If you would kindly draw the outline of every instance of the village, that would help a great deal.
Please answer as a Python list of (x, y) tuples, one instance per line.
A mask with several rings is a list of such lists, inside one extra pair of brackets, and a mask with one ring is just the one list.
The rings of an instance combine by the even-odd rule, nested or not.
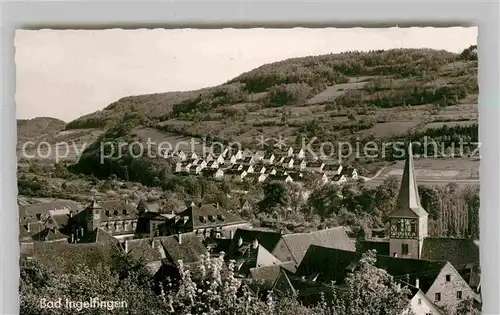
[[(287, 233), (281, 230), (254, 227), (238, 215), (249, 203), (235, 204), (234, 208), (224, 208), (218, 204), (206, 204), (187, 201), (183, 210), (159, 209), (143, 200), (93, 200), (82, 208), (75, 201), (67, 200), (20, 206), (20, 245), (22, 258), (56, 264), (57, 256), (85, 255), (99, 248), (114, 247), (128, 255), (142, 259), (156, 280), (180, 278), (180, 268), (195, 268), (205, 254), (216, 258), (223, 253), (227, 264), (234, 263), (237, 276), (242, 279), (246, 288), (256, 296), (263, 296), (266, 292), (297, 297), (306, 303), (317, 299), (320, 293), (327, 291), (329, 282), (342, 289), (348, 275), (356, 270), (363, 252), (375, 249), (377, 254), (377, 267), (385, 270), (402, 286), (411, 288), (410, 304), (402, 315), (411, 311), (417, 315), (445, 315), (444, 309), (454, 311), (463, 300), (473, 299), (476, 308), (480, 308), (481, 302), (480, 294), (479, 241), (462, 238), (428, 237), (428, 212), (421, 206), (411, 149), (406, 160), (395, 209), (389, 217), (390, 226), (387, 230), (375, 231), (361, 239), (352, 237), (348, 228), (341, 226), (302, 233)], [(341, 184), (349, 180), (358, 180), (358, 175), (355, 169), (338, 165), (325, 165), (322, 160), (307, 161), (303, 151), (295, 153), (291, 147), (283, 156), (251, 151), (222, 152), (218, 155), (208, 154), (202, 157), (194, 153), (177, 152), (165, 153), (165, 158), (176, 160), (176, 173), (186, 173), (219, 179), (230, 175), (240, 180), (298, 182), (306, 172), (315, 172), (322, 176), (324, 184)]]
[(320, 176), (319, 180), (321, 184), (331, 183), (341, 185), (349, 181), (358, 181), (358, 174), (356, 169), (317, 157), (311, 157), (307, 155), (304, 149), (296, 149), (289, 147), (276, 155), (272, 152), (262, 150), (254, 151), (247, 149), (241, 149), (237, 147), (226, 147), (218, 153), (211, 152), (198, 155), (195, 151), (186, 153), (182, 150), (176, 151), (163, 151), (164, 158), (169, 159), (175, 162), (174, 174), (201, 176), (218, 180), (227, 179), (234, 181), (245, 181), (251, 183), (261, 183), (267, 181), (275, 181), (300, 183), (304, 181), (306, 174), (314, 174)]

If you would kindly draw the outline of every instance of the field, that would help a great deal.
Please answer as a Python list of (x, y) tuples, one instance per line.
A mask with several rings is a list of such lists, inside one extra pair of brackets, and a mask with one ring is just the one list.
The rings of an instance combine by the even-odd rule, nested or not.
[[(479, 185), (479, 165), (480, 161), (476, 159), (456, 158), (458, 159), (448, 158), (427, 158), (425, 159), (415, 159), (415, 175), (419, 184), (440, 185), (445, 185), (452, 182), (461, 185)], [(377, 175), (366, 183), (370, 185), (378, 185), (390, 176), (394, 176), (400, 179), (403, 173), (404, 164), (403, 160), (396, 163), (385, 168)]]

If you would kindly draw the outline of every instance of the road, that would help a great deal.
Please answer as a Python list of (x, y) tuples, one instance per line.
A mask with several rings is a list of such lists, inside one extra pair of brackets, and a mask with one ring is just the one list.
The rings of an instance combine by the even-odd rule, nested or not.
[[(435, 178), (417, 178), (417, 183), (423, 185), (446, 185), (450, 183), (455, 183), (459, 185), (475, 185), (479, 184), (479, 179), (470, 179), (448, 178), (443, 178), (439, 179)], [(365, 182), (369, 185), (377, 186), (383, 183), (386, 178), (385, 176), (381, 176)]]

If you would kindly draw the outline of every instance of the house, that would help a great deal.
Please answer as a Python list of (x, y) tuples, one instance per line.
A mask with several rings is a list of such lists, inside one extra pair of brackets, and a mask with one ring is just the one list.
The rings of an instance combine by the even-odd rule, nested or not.
[(242, 171), (244, 169), (244, 165), (242, 164), (234, 164), (228, 169), (231, 170)]
[(300, 149), (295, 152), (297, 152), (296, 155), (297, 160), (301, 160), (305, 159), (306, 153), (304, 150), (305, 149)]
[(358, 179), (358, 174), (356, 169), (351, 167), (346, 167), (342, 169), (341, 174), (345, 176), (346, 178), (356, 180)]
[(304, 181), (304, 175), (302, 173), (298, 172), (289, 172), (288, 175), (292, 178), (293, 182), (300, 182)]
[(273, 164), (275, 157), (273, 153), (268, 153), (263, 157), (262, 162), (266, 164)]
[(332, 183), (338, 185), (342, 185), (346, 183), (347, 181), (345, 175), (339, 175), (337, 174), (332, 177)]
[(281, 166), (287, 169), (292, 169), (294, 166), (294, 161), (293, 157), (287, 157), (285, 158), (284, 158), (281, 164)]
[(207, 168), (202, 171), (204, 176), (208, 178), (213, 178), (217, 180), (219, 180), (223, 178), (224, 176), (224, 171), (221, 169), (220, 169)]
[(243, 198), (235, 198), (231, 200), (230, 201), (228, 207), (228, 211), (233, 212), (231, 213), (238, 212), (247, 211), (251, 210), (252, 207), (249, 201)]
[(191, 165), (195, 166), (199, 165), (203, 162), (205, 162), (205, 166), (206, 164), (206, 162), (204, 160), (197, 158), (193, 159), (188, 159), (191, 164)]
[(406, 287), (410, 290), (409, 301), (410, 299), (409, 308), (403, 311), (402, 315), (414, 314), (415, 315), (430, 315), (428, 314), (437, 315), (447, 315), (443, 311), (436, 306), (420, 289), (412, 285), (404, 283), (401, 286)]
[(197, 235), (202, 238), (220, 238), (240, 227), (244, 227), (249, 226), (247, 222), (238, 216), (225, 210), (217, 204), (199, 204), (195, 205), (192, 205), (186, 209), (176, 214), (176, 216), (168, 221), (164, 226), (165, 230), (162, 235), (174, 235), (180, 233), (194, 232)]
[(296, 266), (299, 266), (307, 252), (309, 247), (313, 245), (322, 246), (326, 248), (330, 248), (349, 251), (355, 251), (355, 246), (348, 236), (344, 227), (335, 227), (331, 228), (307, 233), (302, 233), (284, 234), (271, 252), (281, 261), (290, 261), (294, 262)]
[(247, 172), (243, 170), (238, 170), (230, 169), (225, 171), (225, 175), (224, 176), (230, 180), (236, 181), (240, 181), (244, 179), (247, 174)]
[(293, 147), (289, 147), (288, 149), (284, 151), (285, 155), (288, 157), (293, 157), (294, 151)]
[(206, 163), (206, 168), (211, 169), (215, 169), (215, 170), (219, 168), (219, 164), (216, 160), (212, 160)]
[(307, 164), (305, 160), (301, 160), (297, 159), (298, 160), (294, 160), (294, 168), (299, 171), (303, 171), (306, 170), (306, 166)]
[(283, 161), (284, 161), (285, 157), (285, 156), (278, 154), (276, 154), (274, 159), (273, 164), (277, 166), (280, 166)]
[(74, 242), (78, 242), (89, 233), (93, 233), (97, 229), (101, 229), (114, 237), (119, 239), (132, 238), (136, 232), (140, 211), (126, 200), (110, 200), (98, 202), (93, 200), (86, 208), (72, 217), (68, 223), (69, 227), (69, 232)]
[[(434, 261), (377, 255), (376, 266), (384, 270), (396, 280), (412, 284), (419, 289), (437, 306), (441, 308), (445, 307), (453, 311), (463, 299), (476, 298), (476, 294), (453, 266), (452, 264), (446, 261)], [(343, 285), (348, 274), (356, 269), (363, 253), (330, 248), (315, 245), (311, 245), (297, 269), (296, 276), (307, 276), (311, 274), (318, 274), (317, 281), (327, 283), (334, 281), (338, 285)]]
[(241, 163), (247, 165), (251, 165), (256, 163), (257, 162), (253, 156), (247, 156), (243, 157), (243, 158)]
[(320, 180), (320, 184), (323, 185), (327, 184), (329, 182), (329, 178), (328, 177), (326, 174), (322, 174)]
[(195, 154), (197, 153), (193, 151), (186, 154), (186, 159), (191, 160), (196, 160), (200, 158), (201, 157), (197, 155), (199, 154)]
[(229, 155), (228, 158), (230, 164), (233, 164), (238, 163), (236, 162), (242, 159), (238, 159), (236, 155)]
[(249, 174), (254, 172), (254, 166), (252, 165), (246, 165), (248, 166), (244, 166), (243, 169), (245, 171)]
[(76, 202), (69, 200), (61, 200), (52, 202), (31, 204), (19, 206), (19, 238), (21, 242), (26, 242), (30, 243), (34, 241), (55, 242), (67, 242), (70, 237), (68, 227), (68, 223), (71, 217), (78, 213), (80, 207)]
[(261, 150), (255, 152), (254, 157), (256, 161), (261, 161), (265, 157), (266, 153), (265, 151)]
[(264, 174), (266, 170), (266, 167), (264, 165), (260, 165), (258, 164), (253, 166), (253, 172), (255, 173)]
[(192, 233), (184, 233), (163, 237), (153, 239), (153, 242), (157, 242), (157, 247), (162, 248), (166, 258), (161, 259), (161, 264), (154, 276), (155, 280), (162, 282), (164, 286), (172, 285), (176, 285), (181, 278), (181, 263), (184, 270), (188, 270), (194, 275), (199, 269), (199, 265), (204, 256), (209, 254), (207, 248), (203, 245), (202, 241), (198, 236), (191, 232)]
[(250, 270), (252, 269), (281, 264), (279, 260), (260, 244), (259, 244), (257, 239), (252, 240), (252, 242), (244, 242), (242, 238), (234, 239), (233, 237), (228, 253), (224, 259), (235, 261), (235, 270), (240, 276), (247, 277), (250, 275)]
[(215, 158), (214, 154), (211, 152), (207, 152), (203, 154), (202, 159), (208, 163), (209, 162), (214, 160)]
[(216, 155), (218, 156), (214, 156), (214, 161), (218, 163), (219, 164), (224, 164), (225, 162), (224, 156), (222, 155)]
[(338, 164), (329, 164), (324, 166), (323, 171), (326, 174), (330, 176), (339, 175), (341, 174), (343, 168), (342, 165)]
[(325, 165), (322, 161), (318, 160), (314, 161), (308, 162), (306, 164), (306, 170), (310, 172), (322, 172), (323, 168)]
[(282, 182), (289, 183), (293, 182), (293, 178), (287, 174), (277, 174), (275, 175), (271, 175), (267, 177), (267, 180), (272, 181), (278, 181)]
[(199, 165), (190, 165), (192, 166), (188, 168), (187, 172), (192, 175), (196, 175), (200, 174), (201, 170), (202, 172), (202, 167)]
[(263, 182), (267, 179), (268, 175), (267, 174), (255, 173), (250, 173), (246, 175), (244, 179), (245, 180), (251, 183), (259, 183)]
[(175, 173), (185, 172), (189, 172), (189, 170), (192, 165), (190, 162), (183, 161), (185, 162), (177, 162), (176, 165), (175, 169)]
[(160, 241), (157, 239), (144, 238), (144, 239), (125, 240), (123, 245), (125, 253), (130, 257), (137, 260), (142, 260), (148, 270), (152, 275), (156, 274), (160, 268), (162, 264), (162, 260), (166, 258), (166, 253)]
[(243, 151), (239, 149), (233, 149), (231, 150), (232, 154), (230, 155), (234, 156), (237, 161), (240, 160), (242, 160), (244, 156), (243, 153)]
[(274, 168), (267, 168), (264, 173), (264, 174), (269, 175), (275, 175), (277, 173), (277, 169), (273, 167)]
[(187, 160), (187, 156), (186, 153), (182, 150), (178, 150), (180, 151), (177, 151), (172, 154), (172, 158), (173, 158), (179, 161), (183, 161)]

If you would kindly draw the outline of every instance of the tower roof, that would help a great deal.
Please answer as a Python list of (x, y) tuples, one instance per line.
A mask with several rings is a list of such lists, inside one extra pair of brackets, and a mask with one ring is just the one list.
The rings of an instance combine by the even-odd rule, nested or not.
[(414, 167), (411, 144), (411, 141), (408, 146), (406, 159), (399, 192), (396, 203), (396, 209), (390, 216), (403, 217), (423, 217), (428, 215), (426, 211), (421, 206), (415, 174)]

